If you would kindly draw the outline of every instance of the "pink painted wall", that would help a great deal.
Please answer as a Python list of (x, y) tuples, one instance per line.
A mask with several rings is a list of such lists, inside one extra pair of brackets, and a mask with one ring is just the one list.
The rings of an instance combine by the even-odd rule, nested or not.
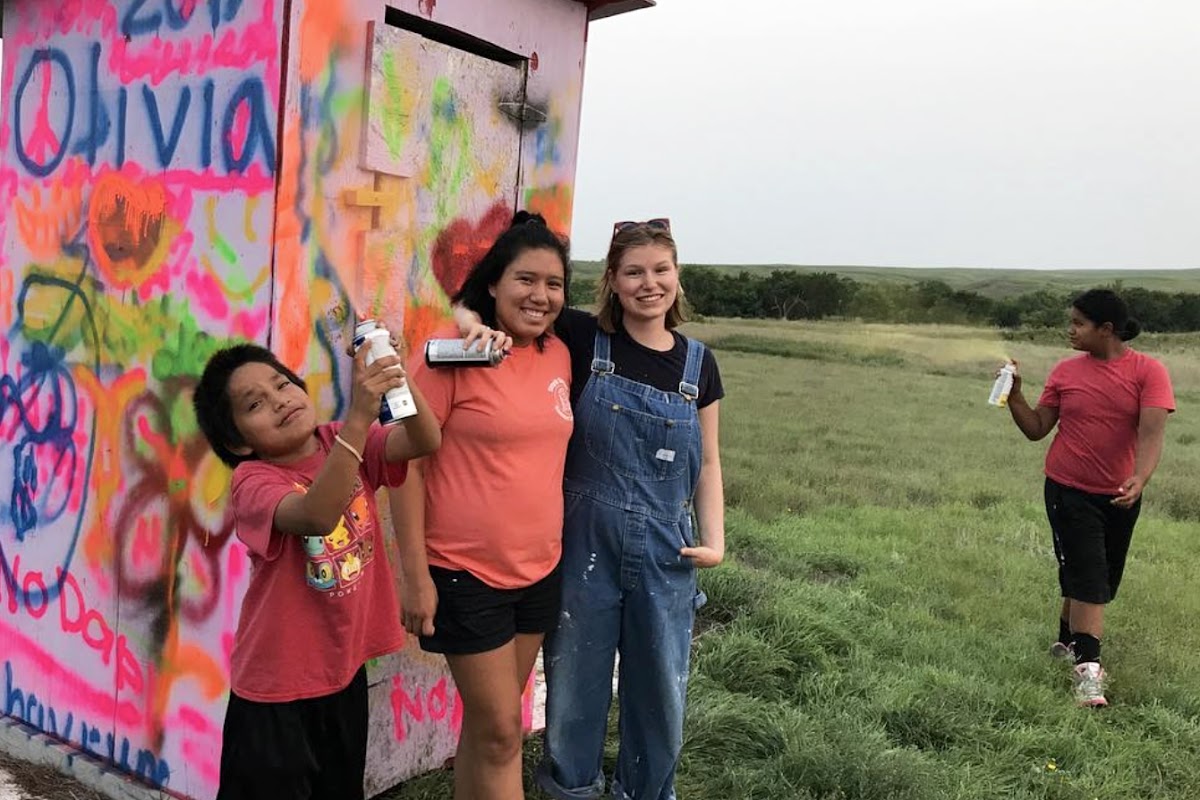
[[(381, 0), (10, 0), (4, 6), (0, 125), (0, 632), (0, 713), (26, 721), (181, 797), (214, 797), (231, 643), (249, 565), (226, 510), (228, 473), (206, 449), (190, 409), (190, 391), (209, 353), (232, 338), (265, 342), (306, 375), (324, 413), (337, 415), (345, 396), (344, 328), (354, 312), (381, 316), (415, 338), (445, 318), (448, 294), (518, 206), (541, 210), (560, 231), (569, 231), (587, 20), (586, 6), (573, 0), (402, 0), (399, 10), (502, 48), (516, 57), (502, 65), (390, 26)], [(371, 665), (372, 727), (367, 787), (374, 793), (451, 755), (460, 718), (456, 695), (441, 664), (410, 647)], [(527, 723), (537, 725), (539, 709), (532, 686), (527, 696)]]
[(0, 424), (0, 635), (3, 639), (0, 711), (26, 720), (157, 785), (202, 798), (214, 794), (221, 722), (228, 689), (228, 650), (248, 569), (244, 550), (235, 544), (225, 506), (226, 472), (205, 448), (190, 410), (190, 389), (212, 347), (231, 336), (263, 341), (268, 337), (282, 26), (281, 1), (201, 3), (184, 20), (176, 3), (36, 2), (6, 2), (2, 113), (0, 119)]

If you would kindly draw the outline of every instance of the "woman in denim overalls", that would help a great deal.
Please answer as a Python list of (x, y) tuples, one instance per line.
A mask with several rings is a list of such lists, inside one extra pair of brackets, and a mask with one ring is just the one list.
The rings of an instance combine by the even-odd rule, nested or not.
[(539, 772), (539, 785), (553, 796), (565, 800), (600, 797), (605, 789), (602, 760), (615, 654), (619, 650), (620, 752), (611, 790), (614, 797), (638, 800), (674, 800), (674, 773), (680, 754), (694, 611), (704, 600), (696, 585), (696, 568), (716, 566), (724, 555), (723, 491), (717, 439), (720, 384), (715, 362), (702, 344), (672, 332), (683, 319), (676, 250), (666, 219), (641, 223), (617, 223), (601, 288), (598, 318), (573, 311), (559, 328), (572, 352), (575, 427), (568, 450), (564, 486), (563, 605), (558, 628), (546, 640), (547, 706), (546, 759)]

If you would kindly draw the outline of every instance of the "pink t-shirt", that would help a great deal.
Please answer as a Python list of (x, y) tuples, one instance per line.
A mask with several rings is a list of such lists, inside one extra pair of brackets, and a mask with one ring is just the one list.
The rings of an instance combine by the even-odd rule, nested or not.
[(427, 368), (419, 348), (409, 370), (444, 429), (441, 448), (428, 459), (425, 471), (425, 536), (429, 563), (443, 568), (468, 571), (490, 586), (503, 589), (527, 587), (547, 576), (560, 561), (563, 517), (562, 485), (566, 450), (574, 425), (569, 395), (571, 372), (568, 349), (558, 338), (548, 337), (543, 352), (534, 345), (517, 348), (498, 367)]
[(1175, 401), (1169, 376), (1163, 364), (1150, 356), (1128, 349), (1123, 356), (1110, 360), (1097, 359), (1086, 353), (1062, 360), (1052, 369), (1038, 405), (1059, 408), (1058, 430), (1046, 457), (1045, 474), (1056, 482), (1094, 494), (1117, 495), (1121, 484), (1133, 475), (1140, 413), (1143, 408), (1160, 408), (1175, 411)]
[(325, 537), (284, 534), (272, 525), (278, 504), (293, 492), (306, 492), (320, 471), (342, 423), (332, 423), (317, 427), (318, 453), (288, 466), (253, 460), (239, 465), (233, 474), (232, 497), (237, 535), (250, 551), (251, 569), (250, 585), (244, 598), (232, 653), (231, 688), (236, 695), (256, 702), (281, 702), (328, 695), (345, 688), (365, 661), (400, 648), (404, 640), (395, 588), (376, 505), (375, 488), (403, 483), (407, 462), (387, 463), (385, 453), (387, 431), (376, 424), (370, 428), (354, 494), (337, 526)]

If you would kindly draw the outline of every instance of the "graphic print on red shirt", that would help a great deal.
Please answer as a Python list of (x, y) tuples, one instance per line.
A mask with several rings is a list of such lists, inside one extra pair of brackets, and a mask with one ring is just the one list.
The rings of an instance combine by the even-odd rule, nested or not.
[[(357, 479), (355, 484), (353, 497), (334, 530), (324, 537), (313, 536), (301, 537), (307, 557), (306, 576), (308, 585), (314, 589), (340, 598), (353, 591), (365, 568), (371, 563), (374, 553), (374, 527), (361, 479)], [(307, 486), (295, 482), (294, 487), (301, 493), (307, 493)]]

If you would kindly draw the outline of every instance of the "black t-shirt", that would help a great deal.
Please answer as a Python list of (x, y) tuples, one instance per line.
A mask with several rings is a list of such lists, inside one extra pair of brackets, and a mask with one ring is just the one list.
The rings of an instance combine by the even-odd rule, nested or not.
[[(687, 338), (672, 330), (676, 345), (669, 351), (656, 351), (634, 341), (621, 327), (610, 338), (611, 356), (616, 374), (667, 392), (677, 392), (683, 377), (687, 354)], [(591, 374), (597, 321), (593, 315), (573, 308), (564, 308), (555, 329), (570, 350), (572, 371), (571, 403), (576, 404)], [(724, 397), (724, 392), (717, 364), (711, 350), (705, 346), (698, 385), (699, 391), (696, 407), (703, 408)]]

